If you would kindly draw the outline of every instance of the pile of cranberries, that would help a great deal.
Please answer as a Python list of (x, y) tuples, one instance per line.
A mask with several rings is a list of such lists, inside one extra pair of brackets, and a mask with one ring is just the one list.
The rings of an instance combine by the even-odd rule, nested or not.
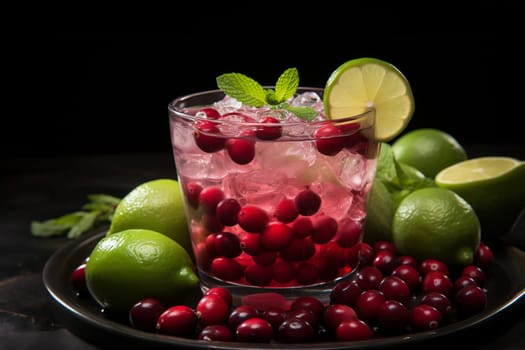
[[(243, 302), (239, 305), (234, 305), (231, 293), (223, 287), (210, 288), (194, 306), (184, 305), (165, 306), (158, 299), (146, 297), (134, 304), (129, 312), (128, 319), (130, 325), (143, 331), (209, 341), (269, 342), (296, 343), (318, 341), (343, 341), (364, 340), (435, 329), (444, 325), (472, 316), (485, 308), (487, 303), (485, 284), (489, 270), (494, 260), (493, 252), (486, 244), (481, 243), (475, 254), (473, 263), (453, 271), (440, 260), (428, 259), (419, 262), (411, 256), (398, 255), (393, 244), (384, 240), (373, 244), (361, 243), (360, 266), (355, 279), (339, 282), (331, 292), (329, 302), (324, 303), (312, 296), (302, 296), (292, 300), (275, 300), (270, 304)], [(81, 264), (71, 275), (73, 287), (79, 296), (89, 295), (86, 286), (84, 272), (85, 264)]]

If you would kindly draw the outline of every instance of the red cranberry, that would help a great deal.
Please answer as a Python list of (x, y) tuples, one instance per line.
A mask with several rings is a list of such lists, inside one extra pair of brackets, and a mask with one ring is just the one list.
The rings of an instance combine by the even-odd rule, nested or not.
[(333, 218), (329, 216), (323, 215), (315, 221), (314, 226), (314, 230), (312, 233), (311, 238), (313, 242), (318, 244), (322, 244), (326, 243), (332, 239), (336, 234), (338, 226), (337, 221)]
[(231, 258), (223, 257), (219, 257), (214, 259), (211, 263), (210, 269), (211, 273), (221, 279), (229, 281), (235, 281), (241, 278), (243, 274), (243, 269), (241, 265), (235, 260)]
[(203, 108), (198, 111), (204, 113), (208, 119), (219, 119), (221, 116), (219, 112), (216, 109), (212, 108)]
[(356, 277), (357, 282), (361, 289), (364, 290), (377, 289), (380, 283), (383, 278), (383, 274), (377, 267), (371, 266), (365, 266), (358, 271)]
[(353, 319), (344, 321), (339, 324), (336, 329), (336, 336), (337, 340), (344, 341), (352, 341), (367, 340), (373, 338), (374, 334), (373, 330), (364, 321), (357, 319)]
[(385, 276), (382, 280), (379, 286), (379, 290), (384, 294), (385, 299), (398, 301), (406, 305), (410, 300), (411, 295), (410, 290), (405, 281), (398, 277), (394, 276)]
[(74, 291), (81, 297), (88, 296), (90, 295), (86, 282), (85, 273), (86, 264), (87, 263), (83, 262), (75, 268), (70, 277), (70, 280)]
[(309, 236), (313, 233), (314, 227), (312, 222), (310, 218), (306, 217), (299, 217), (293, 222), (292, 226), (292, 230), (294, 237), (299, 238), (305, 238)]
[(454, 280), (454, 286), (453, 290), (456, 292), (463, 288), (467, 286), (478, 286), (477, 282), (471, 277), (464, 275), (460, 276)]
[(214, 294), (209, 294), (203, 296), (198, 302), (196, 306), (196, 312), (198, 319), (199, 324), (203, 326), (221, 324), (225, 323), (228, 317), (229, 310), (229, 306), (225, 300), (218, 295)]
[(296, 318), (290, 318), (283, 321), (278, 328), (277, 335), (278, 340), (285, 343), (298, 343), (309, 342), (313, 340), (314, 336), (314, 330), (311, 324), (304, 319)]
[(260, 253), (261, 251), (261, 246), (258, 234), (244, 234), (240, 240), (240, 245), (242, 249), (245, 253), (249, 255), (254, 256)]
[(319, 319), (322, 318), (322, 312), (319, 317), (309, 310), (298, 308), (289, 311), (287, 315), (286, 319), (299, 319), (303, 320), (307, 322), (311, 325), (313, 329), (317, 328), (319, 323)]
[(397, 250), (393, 243), (388, 241), (375, 241), (373, 245), (374, 250), (377, 252), (384, 250), (389, 251), (395, 255), (397, 255)]
[(415, 331), (420, 331), (433, 330), (439, 327), (442, 320), (442, 316), (440, 312), (434, 307), (429, 305), (423, 304), (418, 304), (410, 310), (409, 315), (409, 322), (412, 327)]
[[(282, 131), (281, 126), (277, 125), (273, 125), (269, 126), (258, 126), (256, 130), (256, 135), (258, 139), (265, 140), (273, 140), (277, 139), (282, 136)], [(261, 119), (260, 122), (262, 124), (279, 124), (280, 122), (279, 120), (273, 117), (268, 116)]]
[(480, 312), (486, 307), (487, 300), (485, 292), (478, 286), (467, 286), (458, 291), (455, 295), (454, 300), (459, 312), (462, 317), (468, 317)]
[(423, 276), (424, 276), (430, 272), (434, 271), (438, 271), (442, 272), (447, 275), (449, 274), (448, 266), (443, 262), (439, 260), (435, 259), (426, 259), (421, 262), (420, 267), (420, 271)]
[(447, 317), (452, 310), (452, 305), (450, 299), (442, 293), (434, 292), (429, 292), (431, 293), (424, 294), (420, 300), (420, 304), (424, 304), (429, 305), (434, 307), (441, 313), (443, 317)]
[(297, 283), (303, 285), (308, 285), (313, 284), (318, 281), (319, 277), (319, 268), (315, 265), (309, 262), (300, 263), (295, 272), (295, 278)]
[(420, 267), (418, 262), (414, 257), (406, 255), (401, 255), (403, 256), (398, 256), (397, 261), (398, 259), (398, 265), (409, 265), (416, 269), (419, 273), (419, 267)]
[(408, 324), (409, 318), (409, 312), (406, 306), (402, 303), (398, 301), (394, 300), (385, 300), (379, 307), (377, 316), (379, 328), (380, 327), (387, 330), (395, 330), (397, 331), (404, 330)]
[(194, 311), (189, 307), (185, 305), (177, 305), (171, 307), (166, 310), (159, 316), (156, 327), (157, 331), (162, 334), (184, 337), (193, 337), (197, 324), (197, 317)]
[(479, 285), (477, 286), (483, 287), (485, 283), (486, 279), (485, 273), (484, 273), (482, 269), (477, 266), (473, 265), (468, 265), (463, 268), (461, 272), (461, 275), (470, 277)]
[(208, 153), (212, 153), (220, 150), (224, 148), (225, 140), (223, 137), (213, 135), (220, 135), (220, 130), (213, 122), (206, 120), (198, 120), (195, 125), (196, 129), (194, 132), (194, 138), (197, 145), (203, 151)]
[(226, 302), (230, 308), (233, 302), (233, 297), (230, 291), (227, 289), (223, 287), (213, 287), (206, 291), (204, 295), (214, 294), (219, 296), (220, 297)]
[(256, 317), (244, 321), (237, 327), (236, 332), (236, 337), (237, 341), (244, 342), (270, 342), (273, 336), (273, 329), (271, 324), (267, 321), (261, 318)]
[(287, 283), (291, 281), (294, 277), (294, 268), (291, 262), (285, 261), (281, 259), (277, 259), (273, 265), (272, 264), (273, 272), (273, 277), (275, 281), (282, 283)]
[(342, 247), (351, 247), (360, 242), (362, 234), (362, 228), (360, 224), (353, 220), (349, 219), (343, 219), (338, 226), (338, 230), (336, 236), (336, 242)]
[(319, 209), (321, 205), (321, 200), (320, 196), (311, 190), (307, 189), (298, 193), (294, 199), (296, 207), (299, 213), (304, 216), (310, 216), (316, 213)]
[(493, 265), (494, 261), (494, 255), (492, 251), (489, 246), (482, 242), (480, 242), (479, 246), (476, 250), (474, 254), (474, 265), (479, 266), (482, 270), (486, 271)]
[(190, 182), (186, 184), (187, 185), (183, 188), (183, 192), (185, 195), (189, 204), (194, 208), (197, 208), (199, 204), (199, 197), (200, 193), (202, 190), (202, 186), (194, 182)]
[(385, 275), (391, 274), (393, 270), (397, 267), (397, 260), (395, 254), (388, 250), (381, 250), (377, 252), (372, 264), (376, 267)]
[(399, 265), (393, 270), (391, 275), (398, 277), (405, 281), (405, 282), (411, 291), (415, 290), (420, 286), (422, 278), (418, 270), (411, 265)]
[(278, 308), (269, 308), (265, 310), (264, 310), (261, 316), (261, 317), (267, 321), (271, 324), (275, 331), (277, 331), (279, 327), (284, 321), (286, 318), (286, 311), (284, 311)]
[(253, 306), (249, 305), (239, 305), (232, 310), (228, 317), (227, 323), (229, 328), (235, 331), (239, 325), (243, 322), (247, 320), (252, 318), (259, 317), (259, 313), (257, 309)]
[(199, 203), (205, 212), (209, 214), (215, 215), (217, 206), (219, 202), (221, 202), (224, 198), (224, 193), (220, 188), (211, 186), (203, 189), (202, 190), (199, 195)]
[(422, 282), (421, 288), (424, 293), (436, 292), (441, 293), (447, 296), (450, 296), (453, 290), (453, 284), (449, 277), (445, 273), (438, 271), (432, 271), (425, 275)]
[(299, 214), (295, 206), (294, 200), (286, 198), (278, 203), (275, 210), (275, 216), (280, 222), (287, 223), (291, 223), (296, 219)]
[(252, 264), (247, 266), (244, 272), (245, 277), (248, 283), (259, 286), (263, 286), (268, 285), (272, 281), (273, 275), (273, 270), (271, 266), (264, 266), (256, 264)]
[(211, 255), (216, 257), (221, 256), (230, 258), (234, 258), (240, 255), (242, 251), (240, 243), (238, 236), (230, 232), (221, 232), (219, 233), (214, 233), (208, 236), (206, 240), (206, 246)]
[(292, 239), (288, 245), (282, 249), (280, 253), (283, 259), (290, 261), (303, 261), (307, 260), (312, 257), (315, 253), (315, 245), (310, 238), (305, 238), (303, 239)]
[(203, 328), (198, 334), (197, 339), (201, 340), (212, 341), (233, 341), (233, 335), (230, 329), (223, 325), (210, 325)]
[(317, 318), (321, 317), (324, 310), (324, 306), (322, 302), (318, 299), (312, 296), (300, 296), (293, 301), (290, 306), (291, 310), (298, 310), (300, 309), (307, 310), (313, 313)]
[(135, 328), (148, 332), (155, 332), (156, 328), (157, 321), (160, 316), (166, 309), (166, 308), (158, 299), (154, 298), (145, 298), (140, 300), (131, 307), (129, 313), (129, 320), (131, 325)]
[(315, 142), (317, 150), (321, 153), (330, 156), (336, 155), (344, 146), (345, 139), (340, 135), (342, 134), (341, 130), (332, 124), (324, 124), (314, 131), (313, 135), (316, 140)]
[(259, 207), (251, 205), (245, 205), (239, 210), (237, 217), (238, 223), (241, 227), (244, 230), (251, 233), (258, 233), (262, 232), (265, 228), (269, 220), (268, 214), (264, 210)]
[(274, 251), (263, 251), (251, 257), (256, 264), (264, 266), (268, 266), (272, 265), (275, 261), (278, 255), (278, 253)]
[(204, 227), (210, 232), (216, 233), (221, 231), (224, 229), (224, 225), (220, 222), (216, 215), (212, 214), (204, 213), (202, 217), (202, 222)]
[(322, 321), (323, 324), (326, 329), (332, 332), (336, 330), (337, 326), (342, 322), (351, 320), (357, 318), (357, 315), (353, 308), (347, 305), (337, 304), (331, 304), (326, 307), (323, 312)]
[(254, 159), (255, 155), (255, 141), (247, 138), (229, 138), (225, 143), (225, 147), (228, 154), (233, 161), (238, 164), (244, 165), (250, 163)]
[(361, 292), (361, 288), (355, 280), (348, 280), (337, 283), (330, 293), (330, 304), (342, 304), (354, 307)]
[(216, 207), (216, 214), (218, 219), (223, 225), (228, 226), (233, 226), (237, 224), (237, 216), (240, 209), (240, 205), (236, 199), (230, 198), (225, 198), (218, 203)]
[(376, 323), (379, 308), (385, 300), (384, 294), (381, 291), (374, 289), (363, 291), (358, 298), (356, 304), (356, 308), (355, 310), (359, 318), (368, 323)]
[(265, 249), (272, 251), (277, 251), (284, 248), (291, 242), (292, 238), (292, 231), (290, 227), (283, 223), (279, 222), (270, 222), (263, 231), (260, 235), (260, 240), (261, 246)]
[(375, 257), (375, 252), (372, 246), (369, 244), (365, 242), (361, 242), (360, 247), (359, 262), (361, 266), (368, 266), (372, 265), (374, 257)]

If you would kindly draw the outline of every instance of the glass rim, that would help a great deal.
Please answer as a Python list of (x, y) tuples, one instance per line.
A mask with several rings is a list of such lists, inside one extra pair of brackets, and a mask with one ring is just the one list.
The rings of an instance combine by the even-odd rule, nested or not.
[[(219, 94), (226, 95), (221, 89), (211, 89), (183, 95), (171, 100), (168, 105), (168, 109), (171, 119), (172, 113), (179, 117), (189, 120), (195, 121), (204, 120), (219, 124), (223, 124), (249, 126), (261, 126), (260, 122), (243, 122), (231, 120), (220, 120), (197, 116), (186, 112), (182, 109), (195, 106), (175, 107), (192, 99), (208, 95)], [(369, 118), (371, 114), (374, 114), (373, 108), (344, 118), (318, 120), (312, 121), (280, 121), (277, 123), (265, 123), (265, 126), (277, 126), (286, 127), (300, 125), (304, 126), (306, 124), (311, 126), (314, 125), (325, 124), (328, 122), (338, 125), (350, 122), (355, 122), (360, 120)], [(326, 89), (318, 87), (298, 86), (296, 94), (300, 91), (304, 92), (313, 91), (319, 93), (322, 99), (322, 92)], [(275, 88), (275, 86), (263, 86), (265, 89), (270, 88)]]

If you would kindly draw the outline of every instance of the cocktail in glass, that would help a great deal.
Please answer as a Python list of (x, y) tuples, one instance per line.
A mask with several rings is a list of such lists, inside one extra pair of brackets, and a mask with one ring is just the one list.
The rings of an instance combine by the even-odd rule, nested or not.
[(194, 256), (203, 292), (210, 288), (220, 286), (228, 288), (237, 301), (249, 294), (276, 292), (289, 299), (307, 295), (326, 301), (336, 283), (353, 277), (356, 272), (366, 216), (367, 198), (373, 183), (378, 153), (378, 142), (367, 136), (374, 128), (374, 110), (337, 120), (327, 120), (323, 112), (322, 89), (312, 88), (299, 88), (294, 96), (287, 103), (291, 106), (309, 106), (319, 113), (313, 120), (305, 121), (287, 110), (268, 107), (257, 108), (243, 105), (220, 90), (207, 91), (178, 98), (169, 105), (171, 139), (178, 179), (184, 196), (185, 213), (191, 236)]

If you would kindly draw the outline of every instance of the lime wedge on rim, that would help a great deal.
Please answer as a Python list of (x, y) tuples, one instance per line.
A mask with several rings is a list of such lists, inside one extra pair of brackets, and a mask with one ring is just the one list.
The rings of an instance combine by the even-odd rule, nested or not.
[(360, 58), (348, 61), (337, 68), (328, 79), (324, 92), (324, 102), (325, 112), (328, 119), (340, 119), (363, 113), (372, 109), (375, 110), (375, 125), (373, 135), (368, 136), (378, 141), (389, 141), (401, 133), (409, 122), (414, 112), (414, 100), (411, 88), (405, 76), (395, 67), (391, 64), (375, 58)]
[(452, 190), (465, 199), (474, 209), (480, 221), (483, 239), (487, 240), (502, 236), (509, 231), (521, 210), (525, 207), (525, 162), (510, 157), (498, 156), (486, 156), (466, 160), (452, 165), (441, 170), (435, 177), (435, 182), (438, 186)]

